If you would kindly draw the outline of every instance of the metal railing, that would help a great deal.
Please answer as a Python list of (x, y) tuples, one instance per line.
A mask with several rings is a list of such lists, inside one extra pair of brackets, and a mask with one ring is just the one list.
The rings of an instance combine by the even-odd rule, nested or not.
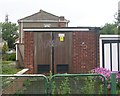
[[(31, 89), (31, 90), (36, 91), (37, 89), (39, 92), (41, 89), (40, 87), (39, 88), (40, 89), (38, 90), (38, 85), (39, 86), (43, 87), (45, 88), (42, 90), (42, 93), (38, 93), (37, 94), (48, 94), (48, 89), (47, 91), (48, 87), (48, 80), (46, 76), (41, 74), (36, 74), (30, 75), (32, 74), (28, 74), (20, 75), (16, 74), (14, 75), (0, 75), (0, 81), (1, 81), (0, 83), (2, 83), (1, 88), (2, 86), (2, 94), (22, 94), (23, 94), (25, 93), (21, 93), (21, 89), (22, 90), (26, 89), (23, 87), (27, 86), (30, 91), (30, 86), (31, 86)], [(33, 92), (25, 91), (26, 92), (25, 94), (32, 94), (36, 94), (36, 93), (37, 92)], [(36, 87), (32, 88), (34, 86)], [(35, 85), (36, 82), (36, 86)], [(29, 84), (33, 84), (31, 85)], [(17, 90), (17, 93), (16, 92)]]
[[(52, 90), (54, 89), (52, 89), (54, 85), (53, 86), (53, 82), (55, 79), (56, 78), (61, 77), (59, 78), (64, 77), (64, 78), (67, 77), (73, 77), (71, 78), (76, 77), (91, 77), (91, 76), (96, 78), (96, 77), (100, 77), (104, 80), (102, 80), (103, 84), (103, 93), (101, 94), (107, 94), (107, 84), (106, 77), (100, 74), (55, 74), (57, 75), (53, 75), (50, 81), (50, 94), (52, 94)], [(97, 93), (93, 93), (91, 94), (95, 94)], [(99, 79), (95, 79), (97, 80)], [(80, 86), (79, 84), (78, 86)], [(82, 83), (82, 82), (81, 81), (81, 83)], [(58, 86), (58, 85), (57, 84), (57, 86)], [(97, 86), (98, 86), (98, 85), (97, 84)], [(72, 87), (73, 87), (73, 86), (72, 85)], [(80, 90), (79, 89), (79, 91), (80, 91)], [(85, 92), (85, 94), (86, 94), (86, 93)]]
[[(102, 87), (102, 93), (99, 94), (105, 94), (106, 96), (107, 92), (107, 84), (106, 77), (104, 75), (98, 74), (58, 74), (51, 76), (51, 79), (44, 75), (40, 74), (28, 74), (20, 75), (16, 74), (14, 75), (0, 75), (0, 83), (2, 83), (2, 92), (4, 95), (8, 91), (12, 91), (9, 89), (13, 89), (13, 87), (15, 88), (15, 91), (14, 90), (12, 94), (16, 94), (15, 92), (17, 88), (18, 86), (18, 89), (22, 90), (25, 88), (21, 88), (26, 84), (29, 85), (28, 81), (33, 82), (33, 85), (30, 85), (31, 86), (35, 85), (35, 83), (36, 83), (36, 88), (35, 86), (34, 90), (32, 89), (30, 90), (36, 91), (37, 90), (40, 92), (37, 94), (46, 94), (50, 95), (54, 94), (52, 92), (54, 91), (53, 87), (55, 87), (53, 83), (54, 83), (55, 80), (55, 83), (59, 85), (57, 85), (55, 91), (58, 87), (62, 87), (63, 86), (68, 90), (69, 90), (71, 89), (67, 89), (66, 85), (64, 86), (64, 84), (61, 85), (57, 83), (63, 82), (61, 83), (65, 83), (69, 85), (68, 87), (72, 88), (71, 90), (78, 91), (75, 89), (74, 90), (75, 87), (73, 83), (76, 83), (76, 87), (77, 86), (80, 88), (85, 87), (86, 81), (87, 80), (92, 82), (95, 81), (99, 81), (99, 79), (102, 79), (102, 83), (101, 81)], [(112, 79), (111, 81), (112, 83), (111, 88), (112, 86), (111, 91), (113, 93), (115, 93), (115, 80)], [(94, 83), (97, 84), (93, 87), (97, 90), (97, 92), (101, 91), (96, 88), (100, 85), (96, 85), (99, 83)], [(28, 93), (25, 93), (26, 94), (36, 94), (36, 92), (30, 93), (28, 90)], [(92, 88), (89, 83), (88, 83), (87, 87), (88, 87)], [(64, 78), (68, 77), (68, 80), (66, 83), (65, 79), (66, 81), (67, 79)], [(84, 79), (89, 77), (93, 77), (89, 79)], [(43, 88), (42, 92), (39, 90), (37, 89), (41, 89)], [(115, 75), (111, 77), (112, 78), (116, 77), (115, 76)], [(20, 94), (24, 94), (24, 93), (17, 93)], [(69, 81), (70, 84), (68, 84), (68, 81)], [(78, 83), (77, 85), (77, 81), (78, 79)], [(12, 93), (8, 93), (7, 94), (11, 94)], [(71, 93), (69, 94), (73, 94), (75, 93)], [(30, 88), (29, 86), (27, 87)], [(80, 90), (78, 89), (79, 92)], [(36, 82), (38, 82), (37, 84)], [(16, 85), (14, 86), (12, 85)], [(9, 86), (13, 86), (11, 87)], [(92, 94), (94, 94), (93, 92)], [(95, 94), (97, 94), (96, 92)]]

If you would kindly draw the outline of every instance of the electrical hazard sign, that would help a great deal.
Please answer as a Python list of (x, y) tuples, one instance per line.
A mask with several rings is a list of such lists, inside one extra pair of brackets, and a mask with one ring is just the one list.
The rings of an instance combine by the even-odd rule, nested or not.
[(60, 42), (63, 42), (65, 37), (65, 34), (61, 33), (58, 34), (58, 35)]

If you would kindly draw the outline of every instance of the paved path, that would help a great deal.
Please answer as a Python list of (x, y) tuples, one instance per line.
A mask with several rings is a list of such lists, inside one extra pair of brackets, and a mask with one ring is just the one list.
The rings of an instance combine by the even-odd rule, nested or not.
[(45, 94), (45, 90), (44, 83), (43, 81), (38, 81), (34, 82), (35, 81), (31, 82), (31, 84), (28, 88), (27, 86), (27, 90), (24, 91), (24, 94)]

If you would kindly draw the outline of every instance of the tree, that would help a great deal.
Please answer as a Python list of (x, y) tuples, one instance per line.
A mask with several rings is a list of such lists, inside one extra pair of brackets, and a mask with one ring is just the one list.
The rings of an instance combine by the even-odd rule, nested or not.
[(5, 42), (2, 48), (2, 53), (6, 53), (8, 50), (8, 46), (6, 42)]
[(99, 32), (102, 34), (119, 34), (118, 31), (117, 24), (115, 23), (107, 23), (101, 28), (103, 29)]
[(2, 36), (4, 40), (8, 43), (8, 47), (11, 49), (15, 48), (14, 47), (15, 40), (18, 38), (18, 34), (17, 29), (18, 31), (18, 25), (17, 27), (16, 23), (6, 22), (4, 23), (2, 23)]

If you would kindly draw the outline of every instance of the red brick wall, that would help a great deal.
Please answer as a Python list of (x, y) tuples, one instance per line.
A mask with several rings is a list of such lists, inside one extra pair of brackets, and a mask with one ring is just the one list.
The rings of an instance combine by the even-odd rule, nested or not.
[(34, 56), (33, 57), (34, 52), (33, 54), (34, 48), (33, 35), (34, 35), (33, 32), (25, 32), (24, 37), (24, 44), (25, 42), (24, 47), (24, 64), (26, 68), (30, 68), (29, 69), (28, 73), (32, 73), (34, 72), (33, 68), (34, 70), (33, 66), (33, 62)]
[[(72, 58), (72, 69), (73, 67), (72, 73), (85, 73), (92, 69), (96, 67), (96, 61), (99, 57), (99, 53), (98, 52), (98, 57), (97, 59), (96, 52), (96, 44), (97, 40), (96, 36), (96, 32), (75, 32), (74, 31), (73, 36), (72, 45), (73, 43), (72, 48), (72, 55), (73, 53)], [(99, 63), (98, 64), (99, 66)]]
[[(99, 43), (98, 46), (98, 52), (96, 55), (97, 50), (96, 49), (96, 42), (99, 41), (99, 38), (96, 38), (96, 32), (73, 32), (72, 39), (72, 62), (70, 70), (70, 73), (85, 73), (96, 67), (96, 62), (98, 59), (98, 63), (97, 65), (99, 66)], [(25, 39), (24, 46), (25, 44), (24, 57), (24, 64), (26, 68), (29, 68), (29, 73), (34, 73), (34, 69), (33, 66), (34, 68), (33, 62), (34, 64), (34, 44), (33, 37), (34, 33), (30, 32), (25, 32)], [(97, 54), (98, 56), (96, 56)]]

